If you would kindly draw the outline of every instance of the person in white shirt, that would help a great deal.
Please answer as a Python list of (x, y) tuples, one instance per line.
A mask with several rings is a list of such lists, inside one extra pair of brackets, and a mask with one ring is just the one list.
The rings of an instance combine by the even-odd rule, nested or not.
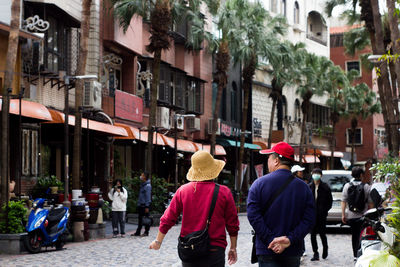
[[(127, 190), (122, 186), (122, 180), (118, 179), (114, 181), (113, 188), (111, 188), (108, 194), (109, 199), (112, 201), (112, 218), (113, 238), (117, 237), (120, 232), (122, 238), (125, 236), (125, 224), (126, 206), (127, 202), (128, 194)], [(119, 229), (117, 228), (119, 224)]]

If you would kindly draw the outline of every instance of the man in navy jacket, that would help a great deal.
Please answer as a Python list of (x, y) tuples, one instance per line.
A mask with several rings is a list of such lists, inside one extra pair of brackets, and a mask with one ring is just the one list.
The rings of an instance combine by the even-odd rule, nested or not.
[(294, 160), (294, 150), (290, 145), (284, 142), (278, 142), (272, 149), (260, 151), (263, 154), (269, 154), (268, 161), (269, 174), (259, 178), (252, 184), (248, 194), (247, 213), (248, 219), (256, 233), (256, 252), (260, 267), (269, 266), (275, 266), (296, 267), (300, 265), (300, 258), (303, 253), (303, 246), (304, 238), (313, 226), (315, 221), (315, 202), (311, 191), (307, 184), (299, 179), (294, 179), (290, 183), (273, 202), (263, 216), (262, 211), (268, 201), (281, 186), (292, 176), (290, 168)]

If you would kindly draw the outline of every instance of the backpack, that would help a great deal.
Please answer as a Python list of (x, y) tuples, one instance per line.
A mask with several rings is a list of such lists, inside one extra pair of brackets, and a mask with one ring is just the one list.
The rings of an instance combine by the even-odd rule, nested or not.
[(353, 212), (361, 213), (364, 210), (366, 201), (365, 197), (364, 184), (365, 183), (361, 183), (357, 185), (352, 183), (350, 183), (350, 185), (348, 189), (348, 195), (347, 199), (348, 199), (349, 210)]

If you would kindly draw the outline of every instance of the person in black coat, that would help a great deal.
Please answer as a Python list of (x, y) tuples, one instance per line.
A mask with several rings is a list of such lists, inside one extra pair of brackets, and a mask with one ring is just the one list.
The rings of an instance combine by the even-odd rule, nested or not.
[(332, 206), (332, 194), (329, 185), (321, 181), (322, 175), (322, 169), (317, 168), (312, 171), (312, 176), (313, 182), (309, 185), (314, 197), (316, 205), (316, 220), (315, 225), (311, 232), (311, 241), (312, 247), (314, 254), (311, 261), (319, 260), (318, 246), (317, 244), (316, 235), (319, 234), (322, 242), (323, 247), (323, 251), (322, 258), (326, 259), (328, 255), (328, 246), (326, 234), (326, 220), (328, 213)]

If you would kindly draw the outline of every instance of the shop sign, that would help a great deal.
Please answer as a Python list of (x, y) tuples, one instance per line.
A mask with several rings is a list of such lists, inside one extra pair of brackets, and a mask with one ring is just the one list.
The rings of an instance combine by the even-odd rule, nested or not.
[(239, 136), (240, 134), (240, 130), (241, 129), (230, 126), (227, 124), (221, 122), (219, 126), (220, 128), (221, 135), (227, 136), (228, 137), (235, 136)]
[(143, 120), (142, 113), (143, 115), (143, 99), (139, 97), (119, 90), (115, 90), (115, 116), (119, 118), (133, 121), (138, 122), (142, 122)]
[(254, 118), (253, 121), (253, 136), (256, 137), (262, 137), (262, 122), (260, 121), (256, 118)]

